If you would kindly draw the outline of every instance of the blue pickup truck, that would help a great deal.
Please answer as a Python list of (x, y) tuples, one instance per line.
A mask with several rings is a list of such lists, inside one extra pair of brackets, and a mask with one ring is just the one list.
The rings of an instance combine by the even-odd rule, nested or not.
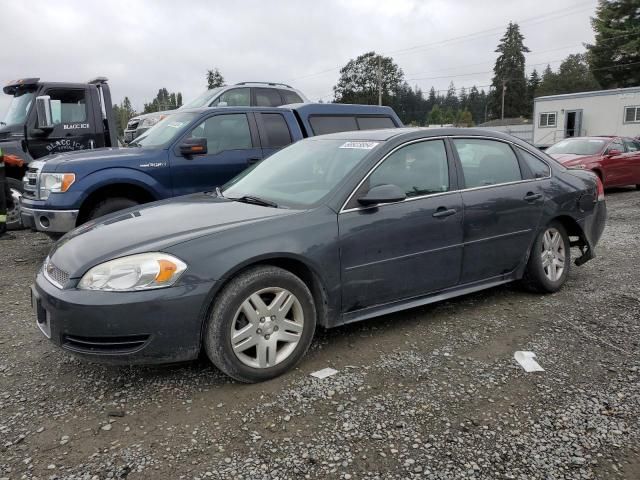
[(212, 189), (223, 184), (248, 167), (283, 147), (306, 137), (344, 131), (402, 127), (402, 123), (391, 108), (379, 106), (307, 103), (275, 108), (245, 107), (224, 107), (181, 110), (165, 118), (126, 148), (107, 148), (62, 154), (31, 162), (24, 178), (24, 195), (19, 203), (22, 225), (55, 237), (95, 218), (139, 204)]

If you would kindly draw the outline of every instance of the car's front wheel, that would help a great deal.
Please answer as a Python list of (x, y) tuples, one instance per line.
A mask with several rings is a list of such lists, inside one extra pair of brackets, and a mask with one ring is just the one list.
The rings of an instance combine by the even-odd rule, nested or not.
[(204, 345), (208, 357), (220, 370), (236, 380), (251, 383), (267, 380), (280, 375), (296, 365), (308, 349), (314, 334), (316, 322), (316, 311), (313, 299), (308, 287), (296, 276), (290, 272), (274, 266), (260, 266), (245, 271), (232, 280), (215, 299), (209, 317), (205, 332)]
[(537, 236), (532, 248), (523, 280), (524, 285), (530, 289), (539, 292), (552, 293), (558, 291), (567, 280), (571, 262), (570, 241), (565, 229), (560, 222), (553, 221), (544, 228)]

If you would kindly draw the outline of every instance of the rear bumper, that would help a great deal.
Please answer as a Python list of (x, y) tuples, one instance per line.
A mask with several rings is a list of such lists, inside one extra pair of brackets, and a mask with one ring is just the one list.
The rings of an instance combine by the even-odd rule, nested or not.
[(606, 225), (607, 213), (606, 203), (603, 199), (596, 203), (592, 214), (586, 217), (580, 222), (584, 235), (584, 240), (586, 244), (586, 249), (581, 257), (577, 258), (575, 262), (577, 266), (581, 265), (595, 257), (595, 248), (599, 241)]
[(195, 359), (199, 355), (204, 312), (209, 292), (213, 285), (208, 283), (137, 292), (111, 292), (83, 291), (72, 288), (60, 289), (51, 284), (40, 272), (32, 289), (32, 304), (34, 308), (38, 327), (53, 343), (65, 350), (96, 362), (115, 364), (147, 364), (170, 363)]

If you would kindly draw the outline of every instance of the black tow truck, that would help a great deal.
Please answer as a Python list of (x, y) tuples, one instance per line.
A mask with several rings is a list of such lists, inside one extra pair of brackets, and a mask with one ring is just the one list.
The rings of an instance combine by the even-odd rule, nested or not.
[(44, 163), (38, 159), (54, 154), (97, 148), (118, 146), (117, 134), (109, 86), (106, 78), (100, 77), (86, 83), (44, 82), (37, 78), (27, 78), (9, 82), (3, 89), (4, 93), (13, 97), (4, 119), (0, 120), (0, 149), (3, 153), (6, 167), (7, 187), (11, 193), (7, 213), (7, 228), (12, 229), (20, 228), (19, 198), (26, 190), (35, 193), (37, 173)]

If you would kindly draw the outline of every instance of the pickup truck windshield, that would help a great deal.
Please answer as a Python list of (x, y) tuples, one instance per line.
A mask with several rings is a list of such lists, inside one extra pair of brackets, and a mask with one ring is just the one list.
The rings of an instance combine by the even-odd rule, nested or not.
[(128, 145), (134, 147), (159, 148), (164, 147), (171, 143), (175, 138), (183, 132), (187, 125), (191, 123), (197, 116), (197, 113), (175, 113), (165, 118), (159, 122), (140, 137)]
[(5, 117), (1, 124), (6, 125), (17, 125), (24, 124), (25, 121), (34, 98), (34, 92), (20, 92), (12, 99), (9, 108)]
[(187, 109), (190, 108), (197, 108), (209, 106), (211, 101), (223, 88), (219, 87), (204, 92), (190, 102), (179, 108)]
[(233, 179), (223, 187), (222, 192), (227, 199), (239, 199), (245, 197), (253, 197), (272, 202), (280, 206), (292, 208), (306, 208), (316, 205), (342, 181), (368, 153), (378, 146), (381, 142), (370, 142), (339, 140), (328, 140), (313, 138), (298, 142), (279, 151)]

